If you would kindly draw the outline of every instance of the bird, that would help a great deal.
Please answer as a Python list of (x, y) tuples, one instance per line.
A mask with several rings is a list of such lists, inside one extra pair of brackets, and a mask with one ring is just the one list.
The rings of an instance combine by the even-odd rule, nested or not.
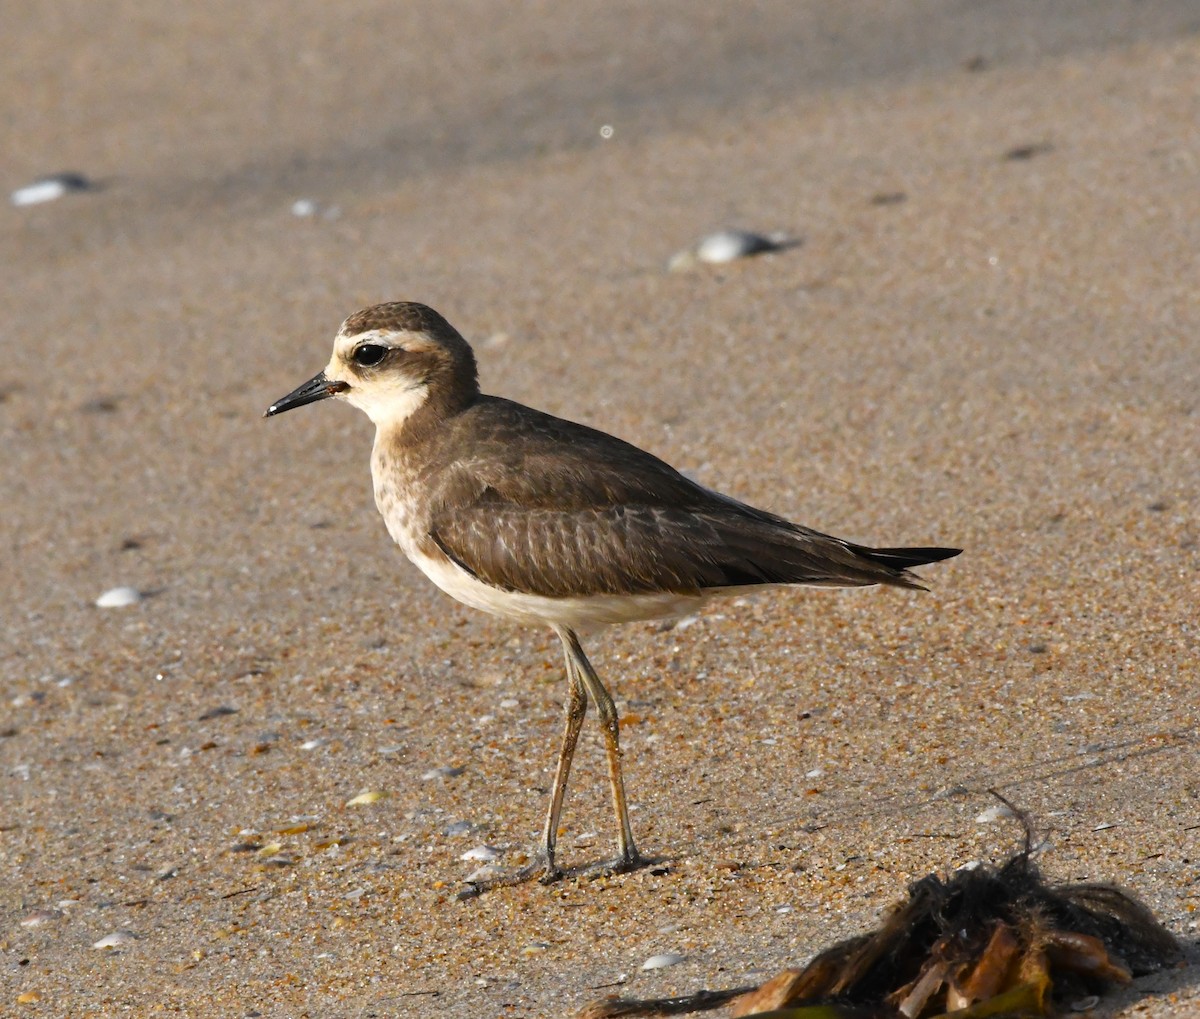
[(924, 588), (911, 568), (954, 557), (962, 549), (939, 547), (873, 548), (833, 537), (702, 486), (650, 453), (613, 435), (480, 391), (476, 359), (469, 343), (443, 316), (417, 302), (389, 302), (361, 309), (341, 323), (327, 367), (267, 408), (266, 418), (332, 397), (362, 410), (376, 427), (370, 462), (375, 502), (396, 545), (438, 588), (467, 605), (522, 624), (547, 625), (561, 641), (568, 690), (562, 739), (539, 847), (528, 865), (515, 873), (470, 883), (474, 892), (536, 878), (547, 884), (564, 876), (555, 852), (560, 816), (576, 747), (590, 700), (599, 714), (616, 825), (617, 858), (602, 864), (608, 872), (626, 872), (644, 864), (631, 828), (621, 764), (618, 717), (613, 698), (587, 658), (577, 633), (582, 628), (683, 615), (712, 597), (781, 586)]

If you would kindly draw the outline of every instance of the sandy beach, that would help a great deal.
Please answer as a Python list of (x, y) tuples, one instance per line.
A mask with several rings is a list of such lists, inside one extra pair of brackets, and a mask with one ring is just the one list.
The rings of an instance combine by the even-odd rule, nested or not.
[[(58, 171), (81, 173), (95, 186), (41, 204), (1, 206), (0, 533), (0, 1016), (561, 1017), (608, 993), (646, 997), (755, 983), (874, 923), (917, 877), (1012, 854), (1024, 838), (1019, 822), (994, 816), (994, 788), (1032, 817), (1048, 879), (1119, 882), (1145, 901), (1186, 947), (1187, 964), (1135, 980), (1092, 1014), (1182, 1019), (1200, 1011), (1200, 623), (1200, 17), (1190, 2), (732, 4), (559, 2), (427, 4), (215, 3), (174, 10), (79, 0), (6, 13), (4, 193)], [(635, 833), (657, 865), (628, 875), (528, 885), (455, 901), (482, 845), (515, 866), (537, 841), (567, 696), (556, 637), (470, 611), (434, 589), (391, 544), (370, 497), (370, 422), (348, 407), (324, 404), (264, 422), (266, 406), (323, 367), (339, 322), (361, 306), (401, 298), (435, 306), (475, 345), (485, 389), (630, 439), (713, 489), (867, 545), (961, 545), (960, 558), (922, 570), (931, 592), (787, 590), (716, 603), (678, 627), (641, 623), (585, 636), (585, 647), (617, 698)], [(592, 714), (579, 747), (559, 840), (563, 864), (583, 867), (613, 851), (603, 749)], [(781, 233), (799, 244), (731, 263), (668, 272), (670, 257), (723, 227)], [(128, 585), (141, 601), (98, 608), (102, 593)], [(684, 961), (644, 972), (643, 961), (666, 952)]]

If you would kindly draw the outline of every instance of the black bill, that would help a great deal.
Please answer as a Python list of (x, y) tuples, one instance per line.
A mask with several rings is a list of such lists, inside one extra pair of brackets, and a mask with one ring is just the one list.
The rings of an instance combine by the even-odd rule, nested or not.
[(264, 414), (265, 418), (311, 403), (328, 398), (349, 388), (348, 383), (328, 379), (323, 371), (270, 406)]

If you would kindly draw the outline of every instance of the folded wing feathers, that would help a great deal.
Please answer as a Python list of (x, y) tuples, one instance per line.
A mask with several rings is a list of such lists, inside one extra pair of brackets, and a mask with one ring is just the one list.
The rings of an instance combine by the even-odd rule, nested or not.
[(920, 587), (905, 567), (928, 561), (927, 554), (946, 550), (887, 550), (876, 557), (871, 551), (806, 529), (739, 517), (721, 508), (715, 512), (622, 506), (564, 512), (542, 509), (501, 508), (493, 505), (443, 513), (430, 534), (441, 550), (478, 578), (497, 587), (555, 597), (666, 591), (694, 595), (705, 589), (768, 584), (801, 584), (825, 586), (860, 586), (880, 583), (904, 587)]
[(498, 399), (482, 398), (462, 419), (473, 418), (471, 437), (479, 456), (439, 476), (428, 533), (438, 548), (469, 572), (493, 586), (552, 597), (657, 592), (696, 594), (705, 589), (771, 584), (921, 587), (907, 568), (953, 556), (958, 550), (934, 548), (871, 549), (816, 532), (697, 485), (651, 454), (599, 432)]

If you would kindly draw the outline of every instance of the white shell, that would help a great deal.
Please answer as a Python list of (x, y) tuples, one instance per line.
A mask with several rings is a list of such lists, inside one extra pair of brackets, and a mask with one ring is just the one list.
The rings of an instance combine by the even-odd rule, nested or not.
[(670, 953), (665, 953), (652, 956), (645, 961), (640, 968), (644, 971), (670, 967), (686, 961), (686, 956)]
[(497, 860), (501, 855), (500, 851), (491, 846), (486, 845), (482, 845), (466, 851), (458, 858), (463, 861), (468, 861), (491, 862)]
[(712, 264), (719, 264), (731, 262), (749, 255), (771, 250), (777, 246), (775, 242), (763, 236), (746, 231), (736, 230), (722, 230), (707, 236), (696, 246), (696, 257), (699, 261)]
[(764, 235), (742, 230), (730, 229), (715, 232), (705, 237), (694, 247), (678, 252), (668, 260), (667, 268), (671, 271), (684, 271), (694, 268), (698, 263), (713, 264), (725, 264), (760, 253), (775, 251), (796, 245), (800, 241), (780, 232)]
[(142, 600), (142, 595), (136, 588), (125, 586), (110, 589), (99, 596), (96, 600), (95, 605), (102, 608), (124, 607), (136, 604)]
[(130, 932), (125, 930), (120, 930), (108, 935), (93, 943), (92, 947), (96, 949), (114, 949), (131, 943), (136, 940), (136, 936)]
[(60, 919), (65, 915), (61, 909), (39, 909), (27, 915), (20, 920), (20, 925), (24, 927), (36, 927)]
[(72, 173), (66, 173), (43, 177), (10, 193), (11, 204), (18, 207), (38, 204), (58, 199), (70, 192), (87, 190), (89, 185), (82, 176)]

